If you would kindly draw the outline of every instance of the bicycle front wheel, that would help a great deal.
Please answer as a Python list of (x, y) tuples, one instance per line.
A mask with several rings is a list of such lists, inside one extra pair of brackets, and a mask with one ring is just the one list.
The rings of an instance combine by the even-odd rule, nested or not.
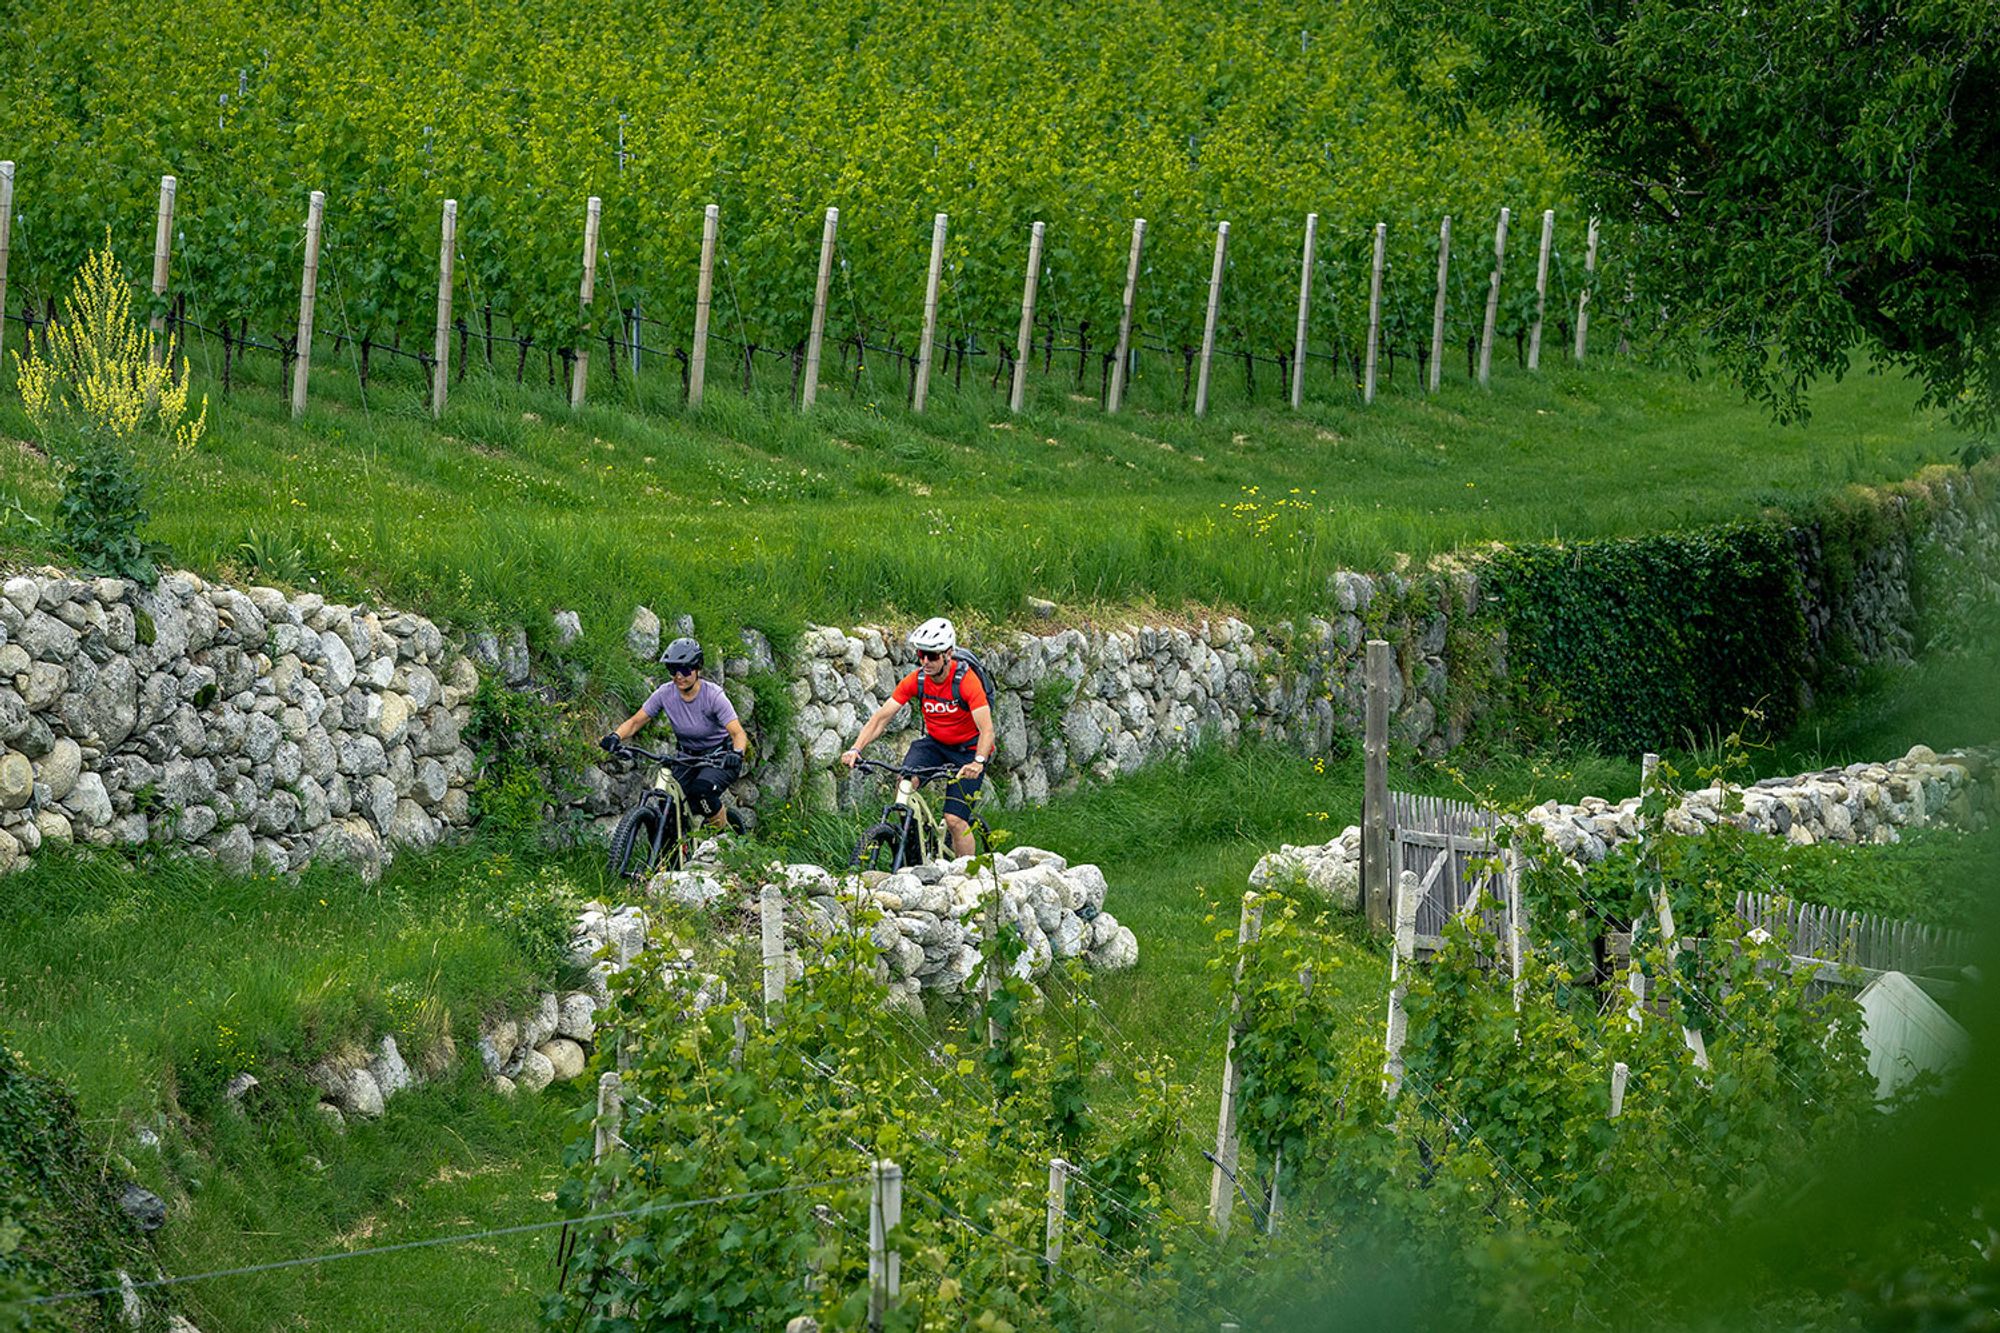
[(902, 868), (902, 831), (897, 827), (887, 823), (879, 823), (866, 831), (856, 845), (851, 864), (858, 870), (876, 870), (891, 872)]
[(662, 816), (657, 806), (642, 804), (627, 812), (616, 826), (610, 841), (607, 867), (613, 879), (636, 880), (644, 879), (653, 867), (655, 842)]

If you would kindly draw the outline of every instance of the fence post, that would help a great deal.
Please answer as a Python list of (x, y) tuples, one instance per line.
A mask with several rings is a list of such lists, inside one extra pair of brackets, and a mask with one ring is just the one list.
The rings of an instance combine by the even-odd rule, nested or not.
[(163, 339), (166, 327), (165, 295), (169, 284), (169, 264), (172, 245), (172, 231), (177, 185), (176, 177), (168, 175), (161, 178), (156, 228), (152, 290), (155, 308), (149, 324), (153, 337), (150, 353), (150, 364), (156, 367), (161, 364), (165, 354)]
[(1623, 1104), (1629, 1073), (1628, 1065), (1621, 1061), (1613, 1064), (1610, 1087), (1610, 1102), (1608, 1119), (1615, 1120), (1621, 1116)]
[[(1234, 1059), (1234, 1045), (1239, 1032), (1240, 998), (1236, 990), (1242, 979), (1242, 957), (1239, 953), (1231, 998), (1231, 1025), (1226, 1039), (1225, 1060), (1209, 1205), (1210, 1218), (1219, 1235), (1227, 1237), (1237, 1187), (1235, 1180), (1238, 1158), (1237, 1110), (1241, 1087), (1241, 1071)], [(1239, 946), (1253, 943), (1259, 938), (1263, 908), (1257, 894), (1247, 891), (1243, 896), (1238, 938)]]
[[(1666, 954), (1666, 966), (1671, 981), (1679, 985), (1678, 960), (1680, 951), (1670, 898), (1663, 879), (1654, 886), (1653, 903)], [(1697, 1069), (1706, 1070), (1710, 1065), (1700, 1030), (1684, 1024), (1682, 1028), (1684, 1042), (1693, 1056)], [(1642, 760), (1642, 796), (1656, 787), (1659, 756), (1654, 753), (1646, 753)], [(1634, 929), (1634, 953), (1637, 941)]]
[(1526, 910), (1521, 895), (1521, 866), (1517, 851), (1510, 846), (1504, 855), (1502, 874), (1506, 900), (1514, 1011), (1519, 1014), (1522, 1008), (1526, 986), (1524, 960), (1527, 944)]
[(902, 1168), (892, 1160), (883, 1159), (871, 1163), (870, 1171), (869, 1328), (878, 1332), (883, 1328), (887, 1312), (898, 1299), (900, 1290), (900, 1253), (889, 1246), (889, 1235), (900, 1223), (903, 1176)]
[(1302, 396), (1308, 350), (1309, 303), (1316, 250), (1317, 213), (1309, 213), (1306, 218), (1301, 267), (1300, 291), (1297, 316), (1290, 404), (1295, 411), (1302, 406)]
[(1121, 403), (1126, 383), (1131, 331), (1137, 279), (1139, 275), (1146, 222), (1142, 217), (1134, 221), (1116, 350), (1106, 405), (1106, 413), (1116, 413)]
[(791, 1319), (785, 1326), (785, 1333), (820, 1333), (820, 1326), (817, 1320), (809, 1315), (799, 1315)]
[(1196, 394), (1195, 415), (1202, 418), (1206, 415), (1211, 368), (1219, 306), (1219, 298), (1225, 267), (1229, 222), (1221, 221), (1217, 227), (1213, 265), (1205, 318), (1204, 331)]
[(1579, 293), (1574, 345), (1574, 358), (1580, 364), (1586, 359), (1586, 335), (1591, 291), (1595, 273), (1599, 240), (1599, 222), (1595, 216), (1589, 220), (1583, 285)]
[(1430, 366), (1428, 372), (1428, 388), (1433, 393), (1439, 390), (1444, 356), (1444, 342), (1447, 302), (1447, 282), (1450, 252), (1451, 216), (1445, 215), (1440, 226), (1436, 292), (1434, 308)]
[(1364, 403), (1372, 403), (1375, 395), (1380, 338), (1382, 280), (1385, 260), (1386, 236), (1386, 223), (1377, 222), (1374, 233), (1370, 288), (1369, 320), (1364, 378)]
[(1399, 1094), (1404, 1070), (1402, 1053), (1408, 1027), (1404, 1006), (1407, 984), (1406, 972), (1413, 966), (1415, 957), (1415, 927), (1422, 895), (1411, 891), (1407, 881), (1415, 881), (1415, 873), (1395, 875), (1394, 898), (1394, 926), (1391, 959), (1391, 986), (1387, 1013), (1383, 1086), (1386, 1098), (1393, 1101)]
[(7, 283), (15, 177), (15, 163), (11, 161), (0, 161), (0, 351), (4, 351)]
[(1282, 1206), (1281, 1186), (1283, 1163), (1282, 1144), (1274, 1150), (1269, 1189), (1267, 1193), (1265, 1213), (1266, 1221), (1265, 1231), (1267, 1235), (1274, 1235), (1278, 1228)]
[[(580, 313), (579, 330), (587, 330), (593, 301), (602, 205), (600, 197), (591, 195), (587, 201), (586, 220), (583, 245), (583, 264), (579, 295)], [(586, 332), (579, 337), (572, 368), (572, 380), (570, 390), (570, 408), (574, 410), (581, 407), (585, 399), (590, 338)]]
[(1059, 1264), (1063, 1247), (1063, 1223), (1066, 1216), (1067, 1184), (1069, 1165), (1064, 1159), (1057, 1157), (1050, 1160), (1049, 1169), (1045, 1253), (1045, 1262), (1048, 1278), (1052, 1282)]
[(763, 974), (763, 993), (766, 1027), (774, 1025), (777, 1010), (783, 1003), (787, 983), (784, 938), (784, 896), (777, 884), (765, 884), (760, 891), (760, 915)]
[(1000, 983), (996, 970), (1000, 957), (996, 940), (1001, 923), (1002, 886), (996, 867), (993, 871), (993, 887), (990, 895), (982, 895), (982, 940), (991, 956), (981, 964), (980, 986), (982, 1001), (987, 1006), (986, 1039), (988, 1047), (998, 1047), (1000, 1040), (999, 1024), (992, 1016), (991, 1003)]
[(699, 270), (694, 330), (690, 351), (688, 375), (688, 408), (698, 409), (702, 402), (707, 354), (707, 347), (713, 290), (713, 272), (719, 225), (719, 205), (711, 204), (705, 207)]
[(628, 342), (628, 351), (630, 368), (636, 390), (637, 381), (641, 371), (642, 321), (640, 300), (635, 296), (627, 314)]
[(926, 284), (923, 325), (919, 347), (916, 381), (912, 401), (912, 410), (921, 414), (925, 407), (933, 355), (942, 264), (948, 229), (948, 215), (940, 211), (934, 217), (931, 249)]
[(1494, 240), (1494, 263), (1491, 275), (1478, 361), (1478, 381), (1483, 387), (1489, 383), (1492, 355), (1501, 289), (1505, 250), (1511, 209), (1503, 206), (1500, 212)]
[(1527, 367), (1530, 371), (1538, 371), (1545, 312), (1548, 278), (1554, 234), (1555, 213), (1552, 208), (1543, 212), (1536, 282), (1536, 311), (1530, 334)]
[(1365, 915), (1371, 931), (1389, 926), (1393, 872), (1389, 862), (1387, 757), (1389, 680), (1395, 664), (1389, 643), (1374, 638), (1367, 642), (1365, 664), (1366, 686), (1364, 726), (1364, 804), (1362, 826), (1362, 880)]
[(442, 205), (441, 237), (433, 356), (432, 413), (434, 419), (441, 418), (447, 400), (449, 383), (450, 331), (452, 315), (456, 240), (457, 203), (456, 199), (446, 199)]
[(1035, 310), (1045, 230), (1044, 222), (1035, 221), (1031, 229), (1030, 248), (1024, 282), (1021, 317), (1018, 333), (1009, 404), (1010, 412), (1018, 414), (1023, 408), (1027, 370), (1032, 348)]
[[(316, 298), (317, 275), (325, 199), (324, 191), (314, 191), (310, 194), (298, 321), (295, 342), (296, 355), (291, 390), (291, 415), (295, 420), (303, 415), (307, 401)], [(0, 298), (4, 298), (4, 220), (0, 220)], [(4, 299), (0, 299), (0, 323), (4, 323)]]
[(801, 409), (811, 409), (816, 399), (831, 271), (836, 247), (839, 212), (838, 207), (829, 207), (825, 214), (819, 263), (801, 394)]
[(622, 1082), (620, 1074), (614, 1071), (607, 1071), (599, 1077), (597, 1114), (594, 1125), (593, 1163), (600, 1163), (619, 1145), (619, 1133), (622, 1114)]

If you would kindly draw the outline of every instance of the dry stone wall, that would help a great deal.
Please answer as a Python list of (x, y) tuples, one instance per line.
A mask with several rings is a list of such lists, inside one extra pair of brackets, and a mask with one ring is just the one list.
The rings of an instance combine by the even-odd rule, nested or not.
[(16, 575), (0, 586), (0, 870), (11, 868), (46, 845), (159, 846), (208, 857), (239, 873), (260, 864), (280, 873), (318, 857), (348, 860), (372, 876), (398, 847), (428, 847), (447, 829), (466, 825), (473, 756), (462, 735), (477, 674), (434, 624), (419, 617), (366, 610), (261, 587), (238, 590), (174, 572), (149, 589), (118, 579), (82, 580), (52, 570)]
[[(1662, 814), (1663, 827), (1677, 835), (1697, 835), (1716, 826), (1731, 826), (1805, 846), (1827, 843), (1854, 845), (1896, 843), (1904, 831), (1938, 823), (1973, 831), (1985, 829), (2000, 811), (2000, 756), (1989, 750), (1959, 750), (1941, 756), (1919, 744), (1901, 759), (1885, 763), (1858, 763), (1797, 776), (1766, 779), (1740, 791), (1741, 809), (1730, 809), (1723, 789), (1712, 786), (1689, 792)], [(1572, 805), (1549, 801), (1529, 809), (1515, 821), (1538, 832), (1541, 844), (1577, 866), (1603, 861), (1619, 845), (1641, 837), (1639, 796), (1615, 802), (1592, 796)], [(1253, 890), (1277, 883), (1301, 882), (1344, 911), (1360, 910), (1360, 827), (1351, 825), (1325, 844), (1286, 846), (1261, 858), (1248, 879)]]

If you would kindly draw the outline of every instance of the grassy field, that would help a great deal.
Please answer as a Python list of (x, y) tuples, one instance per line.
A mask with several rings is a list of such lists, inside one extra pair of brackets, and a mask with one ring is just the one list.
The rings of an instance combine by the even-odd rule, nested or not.
[[(1018, 614), (1026, 594), (1072, 603), (1222, 604), (1261, 613), (1320, 606), (1328, 573), (1488, 541), (1628, 534), (1747, 516), (1764, 506), (1798, 504), (1846, 484), (1900, 478), (1952, 452), (1959, 435), (1913, 405), (1915, 389), (1899, 379), (1859, 375), (1822, 393), (1813, 425), (1781, 428), (1725, 385), (1612, 360), (1533, 375), (1503, 367), (1489, 393), (1453, 378), (1435, 398), (1416, 392), (1407, 370), (1370, 409), (1330, 389), (1292, 414), (1267, 383), (1253, 402), (1227, 377), (1205, 422), (1178, 409), (1178, 385), (1140, 377), (1132, 409), (1110, 419), (1058, 372), (1016, 420), (984, 382), (939, 390), (925, 415), (909, 413), (889, 380), (882, 398), (831, 391), (809, 418), (789, 407), (785, 382), (741, 392), (719, 383), (699, 414), (682, 411), (672, 371), (611, 387), (574, 415), (556, 395), (475, 374), (456, 390), (442, 422), (431, 423), (414, 380), (385, 374), (360, 395), (350, 366), (320, 366), (311, 410), (294, 425), (268, 365), (252, 363), (254, 383), (223, 399), (197, 346), (193, 373), (212, 395), (210, 436), (195, 460), (154, 486), (152, 531), (187, 567), (356, 595), (366, 591), (462, 623), (519, 620), (537, 634), (555, 606), (582, 612), (585, 655), (611, 662), (635, 603), (696, 614), (705, 634), (748, 623), (775, 630), (877, 614)], [(0, 450), (0, 486), (20, 496), (26, 515), (0, 527), (0, 540), (25, 557), (45, 547), (56, 479), (34, 450)], [(0, 436), (30, 437), (7, 374), (0, 373)]]

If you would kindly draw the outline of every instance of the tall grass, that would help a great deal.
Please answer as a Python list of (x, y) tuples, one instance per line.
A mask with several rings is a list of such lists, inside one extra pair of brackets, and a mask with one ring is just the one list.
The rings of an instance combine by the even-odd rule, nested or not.
[[(316, 366), (313, 405), (295, 425), (270, 367), (254, 361), (234, 394), (215, 403), (210, 443), (188, 472), (154, 494), (154, 532), (194, 569), (323, 586), (341, 597), (369, 591), (460, 622), (520, 621), (537, 633), (557, 605), (581, 611), (587, 640), (573, 651), (613, 667), (633, 603), (696, 614), (705, 633), (942, 610), (1010, 616), (1029, 593), (1071, 603), (1226, 604), (1268, 614), (1324, 608), (1326, 574), (1490, 540), (1602, 536), (1739, 517), (1767, 504), (1799, 503), (1849, 482), (1901, 477), (1958, 443), (1901, 379), (1860, 375), (1822, 392), (1814, 425), (1778, 428), (1727, 387), (1620, 363), (1497, 376), (1491, 392), (1452, 382), (1435, 398), (1399, 382), (1366, 411), (1327, 385), (1299, 413), (1225, 389), (1205, 422), (1144, 394), (1116, 419), (1049, 381), (1019, 419), (983, 384), (941, 388), (922, 417), (885, 398), (831, 391), (809, 418), (788, 405), (788, 383), (715, 388), (701, 413), (680, 409), (666, 372), (648, 375), (643, 391), (600, 382), (598, 398), (575, 414), (548, 389), (473, 372), (433, 424), (415, 378), (393, 367), (360, 392), (349, 364)], [(45, 516), (55, 493), (48, 463), (23, 450), (0, 450), (0, 482)], [(46, 548), (47, 531), (18, 520), (0, 535), (24, 556)], [(0, 371), (0, 434), (30, 434)]]

